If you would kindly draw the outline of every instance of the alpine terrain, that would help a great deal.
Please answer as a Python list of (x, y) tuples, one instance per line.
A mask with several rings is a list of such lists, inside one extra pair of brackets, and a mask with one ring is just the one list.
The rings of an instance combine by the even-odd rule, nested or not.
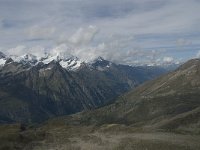
[[(67, 150), (76, 149), (90, 149), (92, 150), (97, 149), (102, 150), (106, 149), (121, 150), (127, 149), (152, 150), (196, 150), (200, 149), (200, 98), (200, 77), (200, 59), (194, 59), (187, 62), (174, 71), (161, 76), (145, 83), (125, 94), (120, 96), (113, 104), (94, 110), (90, 110), (67, 116), (60, 117), (48, 120), (44, 123), (37, 126), (32, 126), (16, 124), (8, 126), (1, 126), (2, 135), (1, 139), (5, 141), (2, 147), (8, 147), (12, 149), (17, 149), (17, 148), (38, 150), (57, 149)], [(14, 144), (15, 148), (7, 145)], [(8, 138), (12, 139), (8, 142)]]
[(75, 113), (84, 110), (90, 110), (105, 105), (114, 101), (117, 96), (137, 86), (145, 81), (152, 79), (166, 72), (166, 70), (160, 67), (143, 66), (134, 67), (125, 65), (115, 64), (100, 57), (90, 62), (84, 62), (73, 56), (69, 56), (65, 54), (61, 53), (54, 54), (54, 55), (46, 53), (44, 57), (39, 58), (31, 54), (26, 54), (22, 56), (7, 56), (0, 52), (0, 122), (3, 123), (20, 122), (24, 123), (33, 122), (40, 122), (52, 117)]

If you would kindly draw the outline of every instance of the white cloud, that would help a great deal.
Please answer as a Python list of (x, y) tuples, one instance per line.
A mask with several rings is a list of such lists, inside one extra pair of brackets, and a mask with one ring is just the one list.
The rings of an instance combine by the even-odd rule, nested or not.
[(47, 39), (52, 38), (56, 30), (55, 27), (41, 27), (37, 25), (35, 26), (34, 26), (30, 28), (26, 31), (28, 35), (31, 39)]
[(197, 58), (200, 58), (200, 51), (198, 51), (196, 55)]
[(167, 63), (171, 63), (175, 60), (174, 59), (173, 57), (164, 57), (163, 60), (163, 62)]
[(21, 45), (11, 49), (7, 50), (7, 54), (12, 55), (23, 55), (26, 53), (30, 53), (39, 57), (45, 56), (45, 52), (49, 52), (53, 55), (61, 54), (68, 57), (73, 56), (75, 56), (79, 58), (83, 61), (89, 62), (100, 56), (101, 56), (106, 59), (120, 64), (135, 65), (145, 65), (143, 64), (153, 65), (158, 64), (156, 65), (169, 64), (174, 63), (175, 61), (173, 57), (164, 57), (160, 59), (162, 55), (161, 53), (164, 51), (160, 50), (153, 50), (149, 51), (138, 49), (131, 49), (125, 52), (117, 49), (108, 50), (105, 44), (101, 44), (96, 47), (84, 47), (86, 48), (80, 47), (75, 47), (64, 44), (54, 47), (48, 50), (44, 48), (39, 46), (33, 47), (26, 47)]
[[(26, 0), (14, 1), (9, 2), (5, 1), (0, 1), (0, 44), (4, 52), (11, 47), (17, 47), (13, 53), (20, 54), (27, 51), (34, 52), (31, 48), (41, 44), (42, 49), (49, 49), (59, 51), (65, 51), (68, 53), (76, 55), (81, 58), (86, 60), (91, 59), (97, 56), (102, 56), (113, 61), (129, 64), (142, 61), (148, 62), (152, 62), (156, 59), (166, 56), (181, 57), (186, 54), (183, 52), (178, 52), (178, 50), (188, 46), (194, 46), (199, 47), (200, 43), (198, 39), (200, 36), (200, 17), (199, 13), (200, 7), (200, 2), (197, 0), (171, 0), (167, 1), (159, 0), (103, 0), (99, 1), (95, 0), (71, 0), (39, 0)], [(40, 54), (41, 50), (35, 49), (35, 53)], [(16, 45), (25, 45), (26, 48), (20, 47)], [(193, 51), (192, 47), (187, 50)], [(160, 51), (165, 48), (166, 52)]]
[(27, 47), (23, 45), (20, 45), (18, 46), (7, 50), (6, 53), (8, 55), (14, 55), (18, 56), (30, 53), (31, 54), (36, 55), (34, 56), (40, 57), (44, 56), (45, 50), (44, 48), (40, 46), (28, 47)]
[(7, 50), (6, 53), (10, 55), (20, 55), (24, 54), (26, 50), (26, 46), (22, 45), (18, 45), (18, 46)]
[(69, 43), (74, 45), (77, 46), (84, 46), (90, 43), (93, 39), (97, 33), (98, 31), (97, 27), (90, 25), (89, 27), (85, 28), (79, 28), (68, 40)]
[(183, 38), (181, 38), (176, 41), (177, 46), (187, 46), (192, 44), (192, 42)]
[(3, 18), (0, 17), (0, 32), (2, 27), (3, 27), (3, 23), (2, 22)]

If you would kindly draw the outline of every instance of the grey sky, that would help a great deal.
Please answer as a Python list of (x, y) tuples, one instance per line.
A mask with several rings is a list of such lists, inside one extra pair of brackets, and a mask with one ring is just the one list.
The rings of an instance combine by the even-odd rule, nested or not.
[[(39, 55), (46, 51), (65, 51), (74, 54), (84, 60), (92, 59), (98, 56), (102, 56), (108, 59), (121, 63), (132, 64), (140, 61), (149, 63), (157, 61), (169, 60), (178, 61), (188, 59), (194, 57), (199, 54), (200, 48), (200, 0), (100, 0), (14, 0), (0, 0), (0, 50), (6, 53), (10, 53), (19, 54), (31, 52)], [(166, 57), (171, 57), (174, 59), (166, 59)]]

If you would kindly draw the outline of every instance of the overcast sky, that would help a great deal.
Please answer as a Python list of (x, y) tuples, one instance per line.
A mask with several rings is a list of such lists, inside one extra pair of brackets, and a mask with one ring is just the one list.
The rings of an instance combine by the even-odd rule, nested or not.
[(138, 63), (171, 62), (183, 61), (195, 57), (200, 57), (200, 0), (0, 0), (0, 51), (9, 54), (13, 54), (20, 55), (26, 53), (32, 53), (36, 55), (42, 55), (45, 51), (60, 52), (66, 52), (76, 56), (83, 60), (88, 61), (96, 57), (101, 56), (105, 58), (119, 63), (132, 64)]

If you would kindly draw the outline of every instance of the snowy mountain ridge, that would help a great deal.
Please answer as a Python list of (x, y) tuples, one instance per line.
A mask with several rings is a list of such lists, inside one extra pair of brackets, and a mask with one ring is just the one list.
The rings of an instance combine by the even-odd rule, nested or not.
[[(50, 53), (44, 53), (43, 56), (41, 56), (39, 57), (29, 53), (20, 56), (12, 55), (6, 55), (1, 52), (0, 53), (0, 67), (4, 66), (5, 64), (9, 62), (9, 63), (13, 61), (14, 62), (20, 63), (31, 66), (35, 66), (39, 64), (39, 63), (48, 64), (51, 62), (57, 62), (64, 68), (71, 71), (75, 71), (81, 67), (84, 64), (93, 69), (96, 69), (100, 71), (104, 71), (114, 64), (110, 61), (106, 60), (105, 59), (101, 57), (97, 57), (97, 58), (89, 62), (86, 62), (82, 60), (75, 56), (67, 54), (67, 53), (60, 52)], [(140, 64), (130, 65), (133, 66), (154, 66), (166, 68), (175, 68), (181, 64), (171, 63), (167, 63), (169, 62), (165, 63), (161, 63), (155, 64), (157, 63), (147, 64)]]
[(32, 54), (25, 54), (21, 56), (11, 55), (7, 56), (1, 52), (0, 53), (0, 66), (4, 66), (5, 65), (7, 60), (10, 59), (12, 59), (14, 63), (15, 62), (26, 64), (33, 66), (37, 65), (39, 63), (48, 64), (53, 61), (57, 62), (64, 68), (68, 70), (75, 70), (79, 68), (83, 62), (81, 60), (74, 56), (70, 56), (62, 53), (50, 54), (44, 54), (44, 56), (42, 57), (38, 57)]

